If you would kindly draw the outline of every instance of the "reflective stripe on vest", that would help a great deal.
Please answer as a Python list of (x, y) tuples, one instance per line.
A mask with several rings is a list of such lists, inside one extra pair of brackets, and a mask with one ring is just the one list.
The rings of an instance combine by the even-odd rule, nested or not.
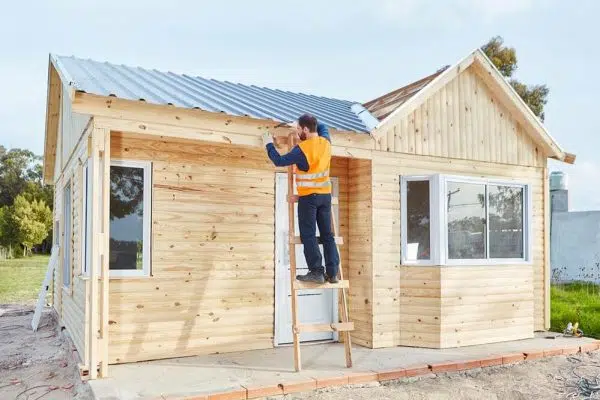
[(331, 182), (329, 181), (320, 182), (304, 181), (297, 181), (297, 186), (300, 187), (325, 187), (330, 186)]
[(324, 171), (324, 172), (312, 174), (302, 174), (297, 176), (297, 180), (309, 180), (321, 178), (330, 176), (329, 175), (329, 171)]

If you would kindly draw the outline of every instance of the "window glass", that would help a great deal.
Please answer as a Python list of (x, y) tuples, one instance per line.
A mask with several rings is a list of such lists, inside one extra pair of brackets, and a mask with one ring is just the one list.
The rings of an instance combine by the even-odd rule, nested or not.
[(431, 251), (430, 236), (430, 185), (429, 181), (408, 181), (406, 184), (406, 203), (407, 233), (406, 260), (429, 260)]
[(457, 182), (447, 181), (447, 205), (448, 259), (482, 259), (486, 258), (486, 241), (485, 218), (486, 214), (485, 199), (485, 185), (479, 184)]
[(110, 270), (143, 270), (144, 228), (144, 214), (145, 210), (144, 199), (144, 167), (111, 166), (110, 177), (110, 259), (109, 266)]
[(489, 235), (489, 254), (490, 258), (524, 258), (523, 230), (523, 203), (523, 188), (507, 186), (488, 185)]

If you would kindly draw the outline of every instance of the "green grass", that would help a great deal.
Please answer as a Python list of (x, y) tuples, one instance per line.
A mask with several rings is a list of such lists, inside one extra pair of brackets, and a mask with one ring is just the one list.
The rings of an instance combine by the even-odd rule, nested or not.
[(27, 304), (31, 304), (36, 302), (47, 268), (49, 256), (34, 256), (28, 258), (0, 261), (0, 304), (12, 303)]
[(600, 286), (589, 283), (568, 283), (570, 284), (553, 285), (551, 288), (551, 331), (562, 332), (565, 328), (568, 322), (579, 322), (579, 328), (583, 331), (584, 335), (600, 339)]

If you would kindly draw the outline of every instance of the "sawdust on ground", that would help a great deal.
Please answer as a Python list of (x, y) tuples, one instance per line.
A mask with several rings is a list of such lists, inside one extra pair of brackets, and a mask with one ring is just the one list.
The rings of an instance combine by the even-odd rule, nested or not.
[(72, 344), (58, 328), (54, 313), (49, 310), (43, 312), (37, 333), (31, 330), (31, 322), (33, 314), (33, 307), (18, 305), (0, 305), (0, 399), (13, 400), (58, 400), (69, 399), (86, 400), (94, 398), (88, 385), (80, 380), (77, 364), (72, 356)]

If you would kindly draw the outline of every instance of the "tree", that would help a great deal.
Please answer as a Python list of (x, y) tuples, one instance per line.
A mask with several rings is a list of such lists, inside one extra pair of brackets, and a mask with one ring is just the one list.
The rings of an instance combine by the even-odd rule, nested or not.
[(11, 206), (17, 195), (21, 194), (26, 187), (28, 182), (32, 182), (41, 186), (41, 178), (39, 172), (41, 168), (39, 165), (41, 158), (29, 150), (17, 149), (13, 149), (7, 152), (2, 148), (4, 151), (0, 153), (0, 206)]
[[(517, 62), (516, 50), (512, 47), (505, 46), (502, 37), (497, 36), (492, 38), (481, 48), (502, 74), (505, 78), (511, 78), (518, 67)], [(526, 85), (513, 78), (508, 80), (510, 84), (524, 101), (541, 121), (545, 120), (544, 107), (547, 103), (547, 99), (549, 94), (549, 90), (546, 85)]]
[(13, 206), (9, 207), (10, 216), (8, 220), (14, 227), (15, 233), (15, 240), (23, 246), (24, 255), (27, 255), (32, 247), (40, 243), (47, 237), (52, 225), (52, 213), (49, 207), (41, 200), (28, 201), (25, 196), (19, 195), (15, 198)]

